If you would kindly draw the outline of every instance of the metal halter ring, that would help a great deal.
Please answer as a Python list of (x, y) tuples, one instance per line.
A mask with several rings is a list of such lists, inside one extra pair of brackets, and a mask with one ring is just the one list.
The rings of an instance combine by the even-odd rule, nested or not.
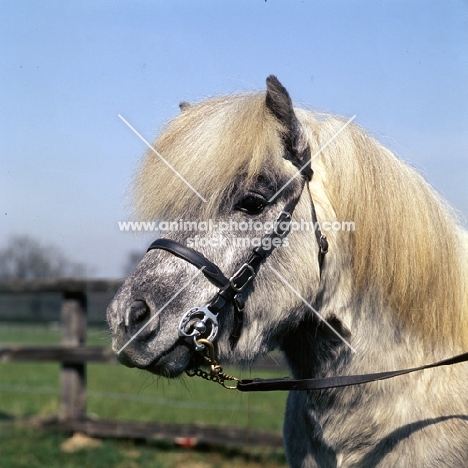
[[(197, 342), (202, 336), (202, 335), (209, 331), (209, 335), (203, 338), (211, 342), (216, 338), (218, 331), (218, 325), (217, 316), (210, 311), (206, 305), (202, 307), (195, 307), (186, 312), (179, 323), (178, 332), (179, 336), (192, 340), (196, 351), (201, 351), (205, 349), (205, 344)], [(194, 324), (192, 329), (187, 332), (186, 328), (190, 321), (198, 319)]]

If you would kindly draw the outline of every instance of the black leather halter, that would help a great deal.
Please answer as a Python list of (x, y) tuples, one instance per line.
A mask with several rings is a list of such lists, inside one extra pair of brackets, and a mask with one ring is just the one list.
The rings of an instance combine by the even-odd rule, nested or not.
[[(254, 248), (250, 255), (238, 270), (228, 279), (222, 272), (219, 267), (195, 250), (176, 241), (163, 238), (158, 239), (149, 246), (148, 250), (159, 249), (167, 251), (199, 268), (210, 282), (220, 288), (214, 296), (205, 307), (195, 307), (186, 312), (179, 324), (179, 336), (192, 340), (196, 351), (204, 350), (204, 345), (197, 342), (201, 337), (211, 341), (216, 337), (218, 329), (217, 315), (227, 304), (232, 303), (234, 307), (234, 326), (229, 339), (232, 348), (235, 346), (240, 336), (244, 319), (244, 300), (242, 293), (247, 284), (254, 279), (262, 263), (282, 241), (290, 230), (292, 214), (300, 198), (307, 183), (311, 180), (313, 172), (306, 159), (306, 166), (299, 167), (301, 180), (300, 188), (285, 205), (274, 223), (272, 230), (265, 234), (259, 247)], [(321, 273), (323, 267), (324, 257), (328, 250), (328, 243), (326, 238), (321, 232), (318, 226), (314, 204), (311, 196), (312, 208), (312, 220), (319, 249), (318, 256), (318, 262)], [(306, 156), (310, 154), (306, 148)], [(301, 161), (305, 158), (301, 157)]]

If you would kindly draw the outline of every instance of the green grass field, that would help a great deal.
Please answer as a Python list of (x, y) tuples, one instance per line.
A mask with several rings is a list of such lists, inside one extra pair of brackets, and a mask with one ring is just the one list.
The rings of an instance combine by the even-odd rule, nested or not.
[(71, 453), (64, 453), (60, 446), (66, 441), (66, 436), (59, 433), (32, 430), (19, 427), (10, 427), (0, 426), (0, 467), (5, 468), (266, 468), (283, 468), (287, 467), (283, 453), (263, 450), (245, 451), (233, 449), (224, 449), (197, 451), (178, 448), (160, 443), (108, 440), (104, 440), (100, 446), (92, 449), (86, 449)]
[[(176, 450), (171, 445), (151, 444), (139, 446), (132, 442), (105, 441), (101, 447), (76, 454), (61, 454), (60, 445), (66, 436), (14, 427), (10, 422), (24, 417), (55, 415), (59, 414), (59, 363), (0, 363), (0, 458), (2, 467), (76, 466), (169, 467), (187, 466), (187, 457), (194, 457), (192, 466), (203, 468), (214, 467), (259, 466), (269, 459), (268, 466), (285, 466), (283, 452), (260, 451), (254, 455), (240, 452), (201, 453)], [(196, 378), (185, 377), (174, 380), (161, 379), (144, 372), (118, 365), (104, 365), (92, 364), (87, 366), (87, 416), (122, 420), (185, 423), (200, 423), (279, 431), (282, 426), (286, 394), (279, 392), (246, 394), (227, 390), (213, 383)], [(51, 328), (21, 325), (0, 326), (0, 343), (54, 344), (61, 342), (60, 330)], [(88, 334), (88, 343), (94, 345), (109, 345), (108, 331), (91, 329)], [(96, 464), (87, 458), (92, 453), (101, 460)], [(267, 375), (255, 371), (255, 377)], [(251, 373), (244, 371), (242, 377), (247, 377)], [(72, 460), (68, 465), (64, 458)]]

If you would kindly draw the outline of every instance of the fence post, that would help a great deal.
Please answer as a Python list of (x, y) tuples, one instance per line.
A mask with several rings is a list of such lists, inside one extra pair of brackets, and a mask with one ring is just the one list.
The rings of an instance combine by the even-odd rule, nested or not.
[[(83, 419), (86, 415), (86, 363), (71, 363), (63, 362), (61, 369), (61, 404), (60, 417), (62, 420), (69, 419)], [(62, 326), (62, 344), (69, 346), (82, 346), (86, 343), (87, 321), (87, 298), (85, 292), (81, 291), (79, 292), (65, 292), (63, 296), (63, 300), (61, 312)]]

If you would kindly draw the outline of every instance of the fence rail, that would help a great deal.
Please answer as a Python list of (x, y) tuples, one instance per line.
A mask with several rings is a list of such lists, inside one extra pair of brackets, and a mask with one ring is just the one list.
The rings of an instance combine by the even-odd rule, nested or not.
[(0, 281), (0, 293), (39, 293), (54, 292), (66, 294), (71, 293), (110, 292), (108, 291), (116, 292), (123, 282), (122, 280), (106, 280), (92, 279), (70, 278), (43, 278), (45, 279), (23, 280), (6, 280)]
[[(59, 417), (45, 420), (41, 426), (68, 432), (83, 432), (91, 436), (106, 437), (160, 439), (171, 440), (177, 443), (181, 441), (190, 445), (200, 443), (218, 445), (260, 445), (278, 448), (283, 446), (281, 434), (274, 432), (251, 430), (243, 430), (230, 427), (193, 424), (187, 425), (159, 423), (147, 423), (90, 419), (86, 415), (86, 363), (103, 363), (114, 364), (118, 361), (110, 349), (103, 347), (86, 345), (87, 319), (87, 294), (99, 292), (116, 292), (122, 283), (118, 280), (102, 280), (66, 278), (0, 282), (0, 294), (43, 293), (62, 293), (61, 317), (62, 325), (62, 345), (48, 346), (14, 345), (0, 346), (0, 362), (29, 361), (52, 361), (61, 363), (61, 403)], [(270, 360), (261, 360), (255, 367), (261, 369), (278, 369), (278, 362), (274, 363)]]
[(47, 361), (66, 362), (70, 364), (87, 363), (105, 363), (114, 364), (118, 362), (115, 356), (111, 350), (107, 348), (98, 346), (80, 346), (58, 345), (53, 346), (31, 345), (8, 345), (6, 346), (0, 345), (0, 362), (27, 361)]

